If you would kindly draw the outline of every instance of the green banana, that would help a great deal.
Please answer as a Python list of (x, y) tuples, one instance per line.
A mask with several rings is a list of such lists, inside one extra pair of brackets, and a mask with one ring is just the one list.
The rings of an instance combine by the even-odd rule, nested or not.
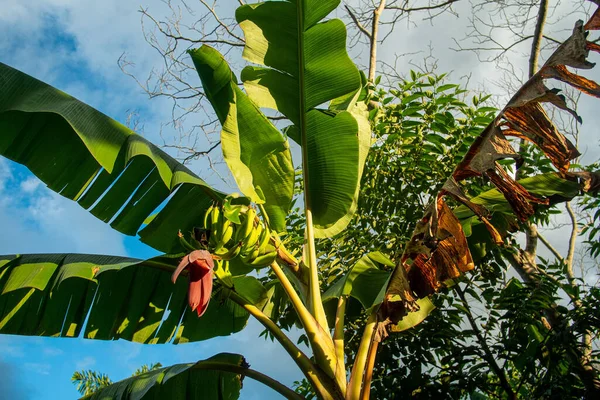
[(260, 237), (258, 241), (259, 251), (259, 255), (263, 255), (267, 252), (267, 248), (271, 234), (270, 229), (266, 226), (265, 226), (262, 231)]
[(179, 241), (182, 246), (186, 251), (191, 252), (197, 250), (199, 250), (199, 248), (194, 247), (191, 243), (186, 240), (184, 235), (183, 235), (180, 230), (178, 233), (178, 237)]
[(241, 261), (248, 265), (259, 256), (259, 248), (256, 243), (252, 248), (250, 248), (248, 252), (244, 254), (243, 252), (241, 255)]
[(227, 249), (219, 251), (215, 251), (213, 254), (221, 260), (227, 261), (232, 259), (236, 257), (240, 254), (242, 246), (242, 242), (238, 242), (235, 246), (228, 250)]
[(258, 240), (261, 235), (263, 228), (262, 224), (259, 224), (251, 230), (250, 234), (246, 237), (245, 242), (245, 248), (247, 249), (251, 248), (257, 244)]
[(278, 253), (276, 250), (262, 255), (259, 255), (249, 262), (247, 264), (253, 267), (254, 267), (258, 268), (267, 266), (271, 264), (277, 257)]
[(222, 216), (222, 214), (219, 206), (214, 206), (211, 212), (210, 221), (211, 219), (210, 226), (211, 233), (210, 238), (210, 243), (211, 247), (217, 247), (221, 234)]
[(206, 211), (204, 217), (204, 221), (203, 221), (205, 230), (206, 229), (210, 229), (209, 222), (210, 224), (210, 220), (209, 219), (211, 215), (212, 211), (214, 207), (214, 205), (213, 203)]
[(221, 225), (219, 229), (221, 236), (216, 239), (217, 243), (215, 247), (215, 252), (217, 252), (221, 249), (225, 247), (229, 243), (233, 236), (234, 230), (234, 225), (229, 219), (225, 219), (222, 226)]
[(245, 215), (246, 219), (243, 224), (242, 227), (240, 234), (240, 240), (244, 240), (249, 236), (251, 232), (254, 228), (255, 219), (256, 215), (256, 211), (254, 208), (250, 207)]

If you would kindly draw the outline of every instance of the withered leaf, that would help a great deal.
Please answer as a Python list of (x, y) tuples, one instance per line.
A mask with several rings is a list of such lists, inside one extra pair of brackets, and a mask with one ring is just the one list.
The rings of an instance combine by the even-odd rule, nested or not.
[(520, 184), (513, 179), (499, 166), (497, 166), (496, 170), (488, 170), (485, 174), (502, 193), (519, 219), (522, 221), (526, 221), (535, 211), (531, 203), (548, 204), (548, 199), (541, 199), (531, 194)]
[(548, 102), (568, 112), (580, 123), (582, 122), (581, 117), (572, 109), (567, 106), (565, 96), (559, 94), (561, 90), (556, 88), (552, 89), (547, 88), (544, 83), (541, 75), (536, 74), (520, 88), (507, 105), (506, 108), (513, 107), (519, 107), (534, 101), (539, 103)]
[(414, 295), (410, 286), (404, 265), (401, 263), (396, 265), (389, 282), (383, 304), (379, 311), (380, 315), (380, 321), (387, 320), (394, 324), (398, 323), (408, 312), (414, 311), (418, 311), (417, 299)]
[(508, 122), (508, 126), (513, 129), (503, 131), (507, 135), (513, 135), (530, 141), (539, 147), (559, 170), (563, 171), (567, 171), (570, 161), (576, 158), (580, 155), (576, 148), (565, 136), (560, 133), (545, 112), (539, 103), (532, 102), (516, 107), (507, 107), (503, 113), (503, 118)]
[(565, 66), (559, 65), (552, 67), (544, 67), (540, 72), (543, 78), (553, 78), (564, 82), (582, 91), (583, 92), (596, 97), (600, 97), (600, 85), (593, 81), (581, 76), (571, 73)]
[(600, 52), (600, 45), (597, 44), (593, 42), (589, 42), (588, 40), (587, 44), (587, 48), (592, 51), (596, 52)]
[(511, 158), (519, 160), (520, 156), (513, 148), (505, 137), (501, 130), (493, 123), (487, 127), (471, 146), (464, 158), (455, 170), (452, 176), (456, 181), (459, 181), (474, 176), (480, 176), (489, 170), (494, 170), (496, 167), (496, 161), (502, 159)]
[(578, 172), (570, 172), (566, 175), (576, 178), (580, 181), (581, 188), (584, 192), (591, 193), (596, 193), (600, 191), (600, 171), (591, 172), (589, 171), (580, 171)]
[(595, 63), (590, 62), (586, 59), (589, 53), (587, 45), (586, 36), (582, 20), (578, 20), (575, 24), (572, 35), (564, 42), (563, 42), (551, 56), (544, 65), (544, 67), (563, 66), (568, 66), (581, 69), (590, 69), (594, 67)]
[(600, 29), (600, 7), (596, 9), (596, 10), (588, 22), (584, 25), (584, 29), (587, 30), (596, 30)]
[(438, 229), (435, 233), (437, 240), (436, 246), (430, 249), (431, 256), (423, 254), (404, 255), (402, 261), (406, 262), (408, 257), (412, 258), (412, 264), (405, 263), (410, 286), (420, 299), (437, 291), (442, 285), (444, 281), (458, 277), (462, 273), (475, 268), (461, 224), (442, 197), (437, 200), (438, 222)]
[(500, 245), (504, 243), (503, 237), (493, 225), (489, 222), (489, 211), (484, 206), (471, 202), (466, 196), (455, 180), (451, 176), (445, 183), (439, 195), (443, 195), (447, 194), (470, 209), (479, 219), (483, 223), (490, 234), (495, 244)]

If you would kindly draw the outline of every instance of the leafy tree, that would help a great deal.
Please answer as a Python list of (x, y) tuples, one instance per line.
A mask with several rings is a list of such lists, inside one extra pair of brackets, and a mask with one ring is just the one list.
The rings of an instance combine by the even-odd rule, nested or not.
[(83, 396), (89, 395), (101, 389), (113, 384), (113, 381), (105, 374), (100, 373), (96, 371), (88, 370), (83, 370), (74, 372), (71, 381), (76, 387), (80, 394), (85, 395)]
[[(417, 326), (434, 308), (449, 302), (471, 321), (465, 293), (475, 297), (461, 279), (476, 280), (479, 274), (494, 285), (499, 275), (489, 272), (485, 257), (511, 250), (509, 232), (515, 224), (524, 223), (557, 197), (572, 198), (582, 190), (597, 190), (596, 175), (588, 171), (573, 172), (568, 168), (578, 151), (554, 126), (540, 104), (545, 101), (566, 109), (565, 101), (543, 83), (554, 77), (592, 95), (600, 95), (600, 86), (568, 71), (567, 67), (592, 68), (586, 53), (599, 47), (586, 39), (586, 30), (599, 27), (597, 15), (585, 25), (577, 21), (572, 35), (486, 126), (490, 111), (469, 109), (450, 95), (447, 100), (472, 119), (461, 123), (434, 92), (444, 92), (437, 77), (413, 77), (412, 86), (387, 98), (372, 88), (347, 55), (345, 25), (337, 19), (323, 21), (338, 1), (273, 1), (240, 6), (235, 16), (245, 36), (244, 58), (252, 64), (241, 72), (244, 91), (221, 54), (207, 45), (189, 52), (206, 94), (220, 122), (223, 157), (243, 195), (227, 195), (209, 187), (201, 178), (141, 137), (75, 99), (6, 65), (0, 65), (0, 154), (24, 164), (53, 190), (75, 201), (122, 233), (139, 236), (144, 243), (166, 253), (149, 260), (74, 254), (10, 255), (0, 258), (0, 333), (134, 340), (147, 344), (204, 340), (242, 330), (251, 314), (290, 355), (317, 396), (324, 399), (368, 399), (375, 378), (388, 372), (375, 369), (378, 350), (387, 337)], [(404, 348), (389, 355), (409, 366), (400, 377), (401, 390), (431, 395), (449, 390), (475, 395), (481, 379), (489, 389), (498, 378), (497, 392), (513, 396), (531, 386), (535, 393), (554, 395), (573, 372), (589, 397), (594, 399), (600, 388), (589, 358), (570, 343), (560, 346), (561, 331), (587, 332), (596, 326), (584, 313), (597, 307), (595, 290), (564, 312), (556, 307), (552, 274), (541, 275), (536, 267), (525, 287), (514, 280), (495, 301), (507, 320), (491, 312), (490, 332), (528, 333), (529, 347), (502, 342), (498, 349), (481, 341), (470, 353), (440, 352), (432, 358), (430, 348)], [(355, 264), (323, 294), (324, 275), (338, 277), (330, 255), (323, 253), (328, 239), (343, 235), (362, 205), (359, 198), (362, 176), (396, 189), (404, 183), (402, 176), (381, 179), (383, 162), (400, 162), (421, 190), (425, 178), (444, 178), (419, 198), (424, 214), (417, 222), (397, 221), (402, 239), (396, 241), (395, 225), (381, 229), (380, 214), (367, 211), (363, 223), (390, 247), (383, 252), (355, 252)], [(248, 365), (242, 355), (222, 353), (205, 360), (149, 371), (94, 392), (91, 398), (237, 398), (244, 376), (260, 381), (287, 398), (305, 398)], [(521, 160), (505, 135), (532, 141), (551, 162), (553, 171), (517, 181), (506, 171)], [(294, 226), (294, 217), (288, 218), (294, 195), (295, 176), (288, 139), (300, 146), (302, 157), (302, 254), (288, 228)], [(289, 304), (293, 310), (283, 322), (298, 320), (313, 354), (305, 355), (277, 324)], [(460, 335), (460, 315), (433, 313), (439, 333), (449, 340), (471, 340), (472, 336)], [(484, 360), (497, 377), (481, 374), (474, 380), (445, 381), (449, 369), (467, 365), (475, 372), (479, 366), (470, 356)], [(373, 131), (384, 159), (371, 161), (371, 175), (364, 173)], [(281, 133), (259, 109), (274, 108), (289, 124)], [(539, 370), (542, 362), (552, 378), (540, 387), (528, 371)], [(493, 367), (500, 357), (515, 365), (516, 378)], [(347, 313), (349, 326), (363, 328), (360, 340), (345, 340)], [(430, 297), (450, 285), (459, 298)], [(397, 158), (388, 140), (410, 149)], [(435, 155), (439, 154), (456, 163), (454, 168), (442, 167)], [(467, 149), (452, 133), (467, 141), (478, 127), (480, 131)], [(352, 298), (358, 300), (358, 318), (352, 319)], [(258, 279), (248, 272), (269, 267)], [(419, 357), (428, 357), (429, 369), (423, 369)], [(404, 334), (425, 337), (423, 333), (412, 329)], [(475, 277), (461, 278), (465, 272), (475, 269)], [(402, 127), (395, 138), (392, 120)], [(388, 120), (377, 120), (377, 112), (383, 110)], [(530, 291), (529, 304), (517, 304)], [(306, 393), (307, 384), (300, 383), (298, 392)], [(474, 338), (484, 335), (472, 325)], [(422, 130), (424, 121), (433, 132)], [(554, 362), (566, 358), (570, 365)]]
[[(93, 394), (93, 393), (114, 383), (108, 376), (108, 375), (91, 370), (82, 370), (80, 371), (75, 371), (71, 379), (72, 383), (76, 386), (78, 391), (85, 396)], [(162, 368), (162, 363), (154, 363), (150, 365), (144, 364), (133, 373), (133, 377), (137, 376)]]

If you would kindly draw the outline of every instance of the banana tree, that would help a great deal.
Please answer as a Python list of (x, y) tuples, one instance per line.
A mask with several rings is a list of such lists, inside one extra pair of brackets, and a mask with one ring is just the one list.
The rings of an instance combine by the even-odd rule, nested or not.
[[(573, 145), (555, 128), (540, 104), (545, 101), (567, 110), (565, 99), (544, 85), (545, 80), (556, 78), (592, 95), (600, 96), (600, 85), (570, 72), (566, 67), (592, 68), (586, 58), (589, 50), (599, 51), (600, 47), (585, 40), (586, 30), (599, 27), (600, 14), (584, 25), (578, 21), (572, 34), (538, 73), (522, 87), (477, 139), (431, 202), (400, 257), (394, 260), (381, 253), (365, 254), (346, 275), (323, 293), (314, 241), (341, 233), (357, 210), (360, 181), (371, 140), (368, 85), (346, 52), (346, 30), (342, 21), (326, 18), (340, 3), (335, 0), (268, 1), (239, 7), (235, 16), (246, 38), (243, 56), (250, 64), (240, 74), (243, 90), (222, 55), (207, 45), (189, 52), (205, 91), (221, 124), (222, 155), (243, 195), (228, 195), (208, 186), (201, 178), (154, 145), (117, 122), (64, 93), (4, 64), (0, 64), (0, 154), (25, 166), (53, 190), (74, 201), (121, 233), (139, 236), (141, 241), (165, 254), (148, 260), (80, 254), (0, 255), (0, 333), (127, 340), (150, 344), (194, 342), (241, 331), (251, 315), (275, 338), (301, 370), (314, 391), (322, 399), (367, 399), (378, 346), (389, 334), (416, 326), (433, 310), (429, 296), (475, 266), (465, 234), (474, 224), (485, 227), (489, 242), (502, 246), (507, 231), (494, 225), (496, 214), (513, 215), (525, 222), (538, 206), (548, 205), (550, 195), (597, 189), (596, 176), (569, 171), (569, 162), (579, 154)], [(221, 353), (206, 360), (159, 369), (114, 384), (93, 394), (91, 398), (237, 398), (244, 376), (258, 380), (289, 399), (303, 397), (273, 379), (249, 367), (242, 355)], [(531, 192), (512, 178), (498, 160), (520, 158), (505, 136), (512, 136), (533, 142), (549, 157), (557, 172), (545, 179), (551, 187)], [(287, 219), (293, 198), (295, 174), (288, 139), (301, 148), (305, 237), (302, 249), (290, 248), (286, 239)], [(344, 345), (346, 303), (351, 296), (361, 303), (366, 320), (362, 340), (354, 360), (347, 360)], [(311, 355), (303, 352), (277, 323), (275, 308), (284, 299), (290, 302), (310, 344)], [(503, 205), (499, 211), (479, 199), (469, 199), (460, 182), (482, 176), (496, 185), (495, 197)], [(281, 131), (262, 113), (261, 108), (272, 108), (289, 122)], [(327, 313), (323, 302), (337, 299), (337, 308)], [(599, 390), (590, 378), (588, 391)], [(258, 269), (261, 279), (247, 275)], [(453, 210), (446, 198), (461, 206)]]

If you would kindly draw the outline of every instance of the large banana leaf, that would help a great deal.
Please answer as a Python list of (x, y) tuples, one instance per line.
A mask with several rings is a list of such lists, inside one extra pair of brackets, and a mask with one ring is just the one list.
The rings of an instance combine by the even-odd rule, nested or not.
[(267, 385), (287, 399), (303, 399), (303, 397), (276, 381), (261, 373), (251, 369), (242, 355), (228, 353), (221, 353), (196, 363), (180, 364), (152, 371), (120, 381), (101, 389), (86, 397), (87, 400), (137, 400), (158, 399), (181, 400), (233, 400), (239, 398), (244, 378), (249, 377)]
[[(239, 331), (246, 325), (249, 315), (244, 309), (228, 298), (228, 289), (222, 288), (215, 290), (207, 312), (200, 318), (186, 306), (187, 280), (180, 278), (174, 286), (169, 279), (181, 256), (163, 256), (145, 260), (108, 256), (74, 254), (0, 255), (0, 333), (49, 336), (76, 337), (83, 333), (83, 337), (93, 339), (123, 339), (143, 343), (181, 343), (203, 340), (218, 336), (224, 336)], [(251, 303), (262, 307), (268, 297), (263, 286), (253, 277), (232, 277), (235, 291)]]
[[(225, 196), (211, 188), (201, 179), (164, 152), (123, 125), (63, 92), (0, 62), (0, 154), (26, 166), (51, 189), (70, 199), (76, 200), (79, 204), (120, 232), (130, 235), (140, 234), (142, 241), (163, 252), (175, 252), (181, 249), (176, 235), (179, 230), (186, 231), (201, 224), (204, 212), (213, 201), (220, 200)], [(173, 196), (145, 228), (139, 231), (145, 221), (169, 196)]]
[(271, 1), (243, 6), (237, 9), (236, 18), (245, 34), (246, 42), (243, 55), (245, 59), (265, 67), (248, 66), (242, 72), (241, 77), (248, 95), (259, 106), (278, 110), (294, 124), (295, 136), (302, 147), (307, 207), (311, 208), (316, 237), (330, 236), (342, 230), (347, 224), (351, 213), (355, 195), (360, 179), (359, 123), (349, 111), (335, 112), (315, 108), (320, 105), (350, 93), (355, 93), (361, 86), (360, 74), (346, 53), (346, 31), (343, 22), (337, 19), (319, 22), (339, 5), (339, 0), (295, 0), (291, 1)]
[(210, 101), (222, 125), (221, 142), (224, 157), (242, 193), (256, 203), (265, 203), (265, 209), (268, 215), (271, 228), (280, 232), (286, 230), (286, 217), (289, 211), (293, 194), (295, 173), (288, 142), (251, 100), (239, 88), (236, 80), (222, 55), (211, 47), (204, 45), (200, 49), (189, 52), (201, 79), (207, 97)]
[[(187, 400), (199, 399), (206, 400), (233, 400), (239, 398), (243, 377), (242, 372), (248, 370), (248, 366), (243, 356), (229, 353), (222, 353), (196, 363), (179, 364), (164, 368), (155, 370), (114, 383), (84, 398), (90, 400), (133, 400), (154, 399)], [(239, 371), (238, 373), (228, 371)]]

